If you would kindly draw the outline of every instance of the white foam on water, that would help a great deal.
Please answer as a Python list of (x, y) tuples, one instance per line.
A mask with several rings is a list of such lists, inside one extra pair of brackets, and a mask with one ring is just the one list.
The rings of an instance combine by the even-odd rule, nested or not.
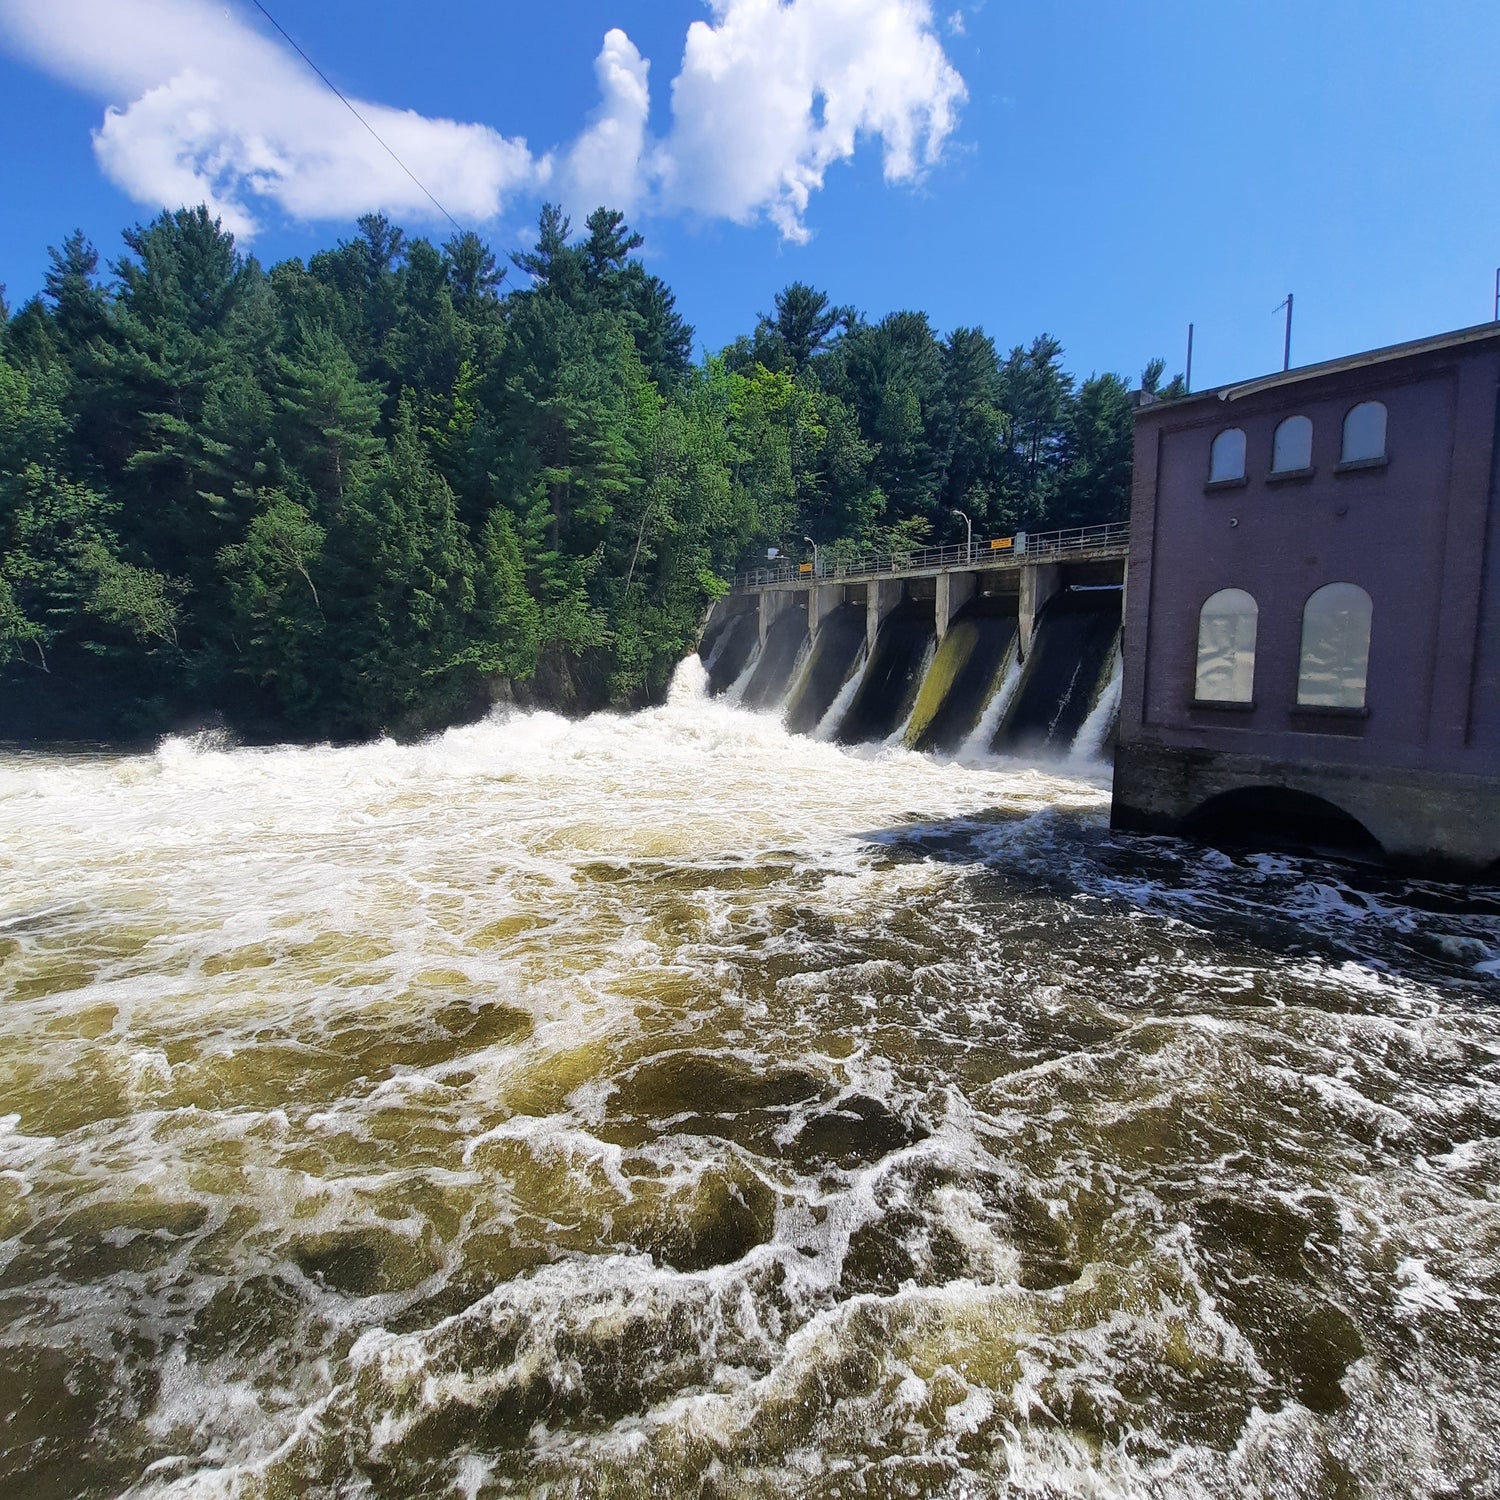
[[(1106, 832), (1107, 789), (1074, 767), (949, 762), (881, 746), (850, 753), (708, 695), (705, 664), (689, 657), (655, 710), (583, 719), (508, 711), (412, 745), (246, 749), (198, 736), (142, 757), (0, 757), (0, 1267), (27, 1312), (0, 1329), (40, 1401), (71, 1390), (48, 1441), (107, 1466), (115, 1491), (152, 1495), (335, 1493), (366, 1463), (391, 1493), (574, 1493), (594, 1489), (794, 1495), (814, 1489), (1177, 1497), (1317, 1491), (1330, 1467), (1373, 1494), (1384, 1472), (1481, 1485), (1500, 1459), (1492, 1308), (1500, 1255), (1490, 1120), (1500, 1115), (1500, 1021), (1474, 961), (1500, 949), (1500, 917), (1280, 856), (1241, 860)], [(1020, 673), (1011, 660), (975, 740), (986, 748)], [(137, 1422), (92, 1393), (150, 1392)]]

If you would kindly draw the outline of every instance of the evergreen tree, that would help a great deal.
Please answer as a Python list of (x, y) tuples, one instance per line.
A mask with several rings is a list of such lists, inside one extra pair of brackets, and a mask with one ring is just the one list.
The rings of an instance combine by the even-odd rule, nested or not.
[(377, 384), (360, 380), (354, 363), (340, 341), (326, 327), (300, 327), (295, 349), (278, 361), (278, 437), (312, 496), (325, 508), (335, 509), (349, 486), (383, 447), (377, 435), (383, 392)]
[(1064, 527), (1127, 519), (1128, 514), (1133, 444), (1133, 418), (1129, 389), (1121, 376), (1106, 374), (1085, 379), (1069, 409), (1059, 449), (1059, 468), (1056, 493), (1049, 521), (1052, 525)]
[(330, 585), (323, 600), (330, 642), (336, 642), (336, 679), (327, 710), (335, 733), (365, 735), (387, 729), (419, 729), (440, 721), (463, 704), (466, 682), (461, 669), (466, 627), (476, 606), (474, 552), (458, 520), (452, 491), (426, 458), (411, 406), (403, 402), (389, 453), (353, 485), (328, 531), (326, 547)]
[(511, 259), (515, 267), (530, 278), (533, 290), (547, 293), (571, 305), (578, 305), (582, 300), (585, 284), (584, 254), (569, 242), (571, 223), (558, 204), (546, 203), (540, 213), (537, 238), (531, 250), (513, 253)]
[[(982, 526), (1081, 524), (1124, 516), (1130, 487), (1131, 395), (1115, 375), (1073, 383), (1056, 340), (1040, 337), (1001, 360), (982, 330), (959, 328), (940, 341), (923, 314), (902, 311), (870, 324), (801, 281), (789, 284), (751, 331), (700, 365), (669, 286), (636, 258), (643, 242), (617, 210), (596, 209), (578, 241), (557, 205), (544, 207), (534, 245), (512, 257), (523, 284), (507, 290), (493, 251), (468, 231), (437, 247), (373, 213), (337, 248), (261, 271), (203, 207), (164, 214), (129, 231), (111, 283), (100, 277), (98, 252), (75, 230), (51, 254), (43, 294), (0, 312), (0, 690), (11, 704), (36, 703), (58, 683), (97, 715), (88, 733), (157, 728), (213, 708), (240, 723), (303, 734), (415, 733), (489, 701), (492, 679), (526, 680), (585, 705), (638, 701), (660, 692), (727, 575), (759, 549), (809, 536), (836, 554), (962, 535), (956, 507)], [(1164, 399), (1182, 391), (1157, 360), (1142, 373), (1142, 389)]]
[(93, 339), (103, 336), (107, 326), (107, 305), (105, 297), (96, 280), (99, 257), (97, 251), (79, 228), (65, 238), (61, 250), (49, 247), (48, 254), (50, 265), (44, 280), (45, 293), (52, 306), (59, 345), (74, 355)]
[(446, 270), (454, 304), (461, 316), (473, 321), (486, 317), (500, 305), (498, 293), (506, 274), (505, 268), (498, 267), (493, 251), (471, 229), (456, 234), (447, 241), (443, 248)]
[(836, 330), (850, 326), (854, 320), (853, 308), (832, 305), (827, 294), (799, 281), (790, 284), (774, 297), (774, 315), (761, 317), (761, 326), (767, 336), (777, 340), (793, 370), (800, 374), (807, 368), (815, 356), (833, 344)]

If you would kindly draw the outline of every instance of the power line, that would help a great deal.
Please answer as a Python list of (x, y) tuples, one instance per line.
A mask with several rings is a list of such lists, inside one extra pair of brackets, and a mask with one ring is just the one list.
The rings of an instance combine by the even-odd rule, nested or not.
[(376, 131), (358, 110), (280, 24), (260, 0), (252, 0), (256, 7), (308, 66), (403, 170), (414, 183), (459, 232), (463, 232), (463, 226), (455, 219)]

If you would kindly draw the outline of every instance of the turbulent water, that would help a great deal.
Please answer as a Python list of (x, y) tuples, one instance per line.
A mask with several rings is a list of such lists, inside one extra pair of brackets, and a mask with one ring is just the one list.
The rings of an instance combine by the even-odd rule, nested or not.
[(176, 741), (143, 758), (0, 756), (0, 1493), (7, 1495), (1134, 1496), (1495, 1494), (1500, 1440), (1500, 901), (1324, 865), (1110, 835), (1104, 774), (942, 761), (888, 748), (851, 751), (783, 733), (775, 718), (706, 700), (693, 662), (662, 709), (630, 718), (518, 716), (451, 732), (421, 746), (255, 751)]

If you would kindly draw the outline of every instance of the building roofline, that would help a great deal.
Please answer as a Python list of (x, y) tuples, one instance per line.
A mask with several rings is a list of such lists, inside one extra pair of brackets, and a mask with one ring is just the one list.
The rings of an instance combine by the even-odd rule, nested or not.
[(1500, 341), (1500, 322), (1493, 321), (1288, 370), (1187, 395), (1170, 401), (1149, 403), (1137, 409), (1148, 412), (1159, 406), (1164, 409), (1215, 398), (1222, 401), (1239, 399), (1281, 386), (1341, 373), (1391, 361), (1493, 340)]

